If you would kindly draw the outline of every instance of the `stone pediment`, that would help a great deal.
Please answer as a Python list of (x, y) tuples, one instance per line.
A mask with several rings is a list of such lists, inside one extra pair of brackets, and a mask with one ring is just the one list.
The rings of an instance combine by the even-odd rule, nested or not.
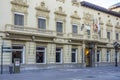
[(64, 13), (66, 12), (63, 12), (62, 7), (59, 7), (58, 11), (53, 12), (57, 15), (66, 16), (68, 16)]
[(120, 25), (119, 22), (117, 22), (115, 27), (119, 29), (120, 29)]
[(55, 1), (59, 1), (64, 3), (66, 1), (64, 0), (57, 0)]
[(79, 7), (80, 4), (81, 3), (76, 0), (72, 0), (72, 5), (75, 6)]
[(88, 21), (92, 21), (93, 19), (93, 18), (92, 14), (88, 13), (90, 12), (86, 13), (84, 11), (83, 15), (83, 19)]
[(74, 11), (74, 14), (70, 16), (72, 17), (70, 18), (79, 19), (80, 20), (81, 19), (79, 15), (78, 16), (77, 11)]
[(11, 4), (17, 5), (21, 6), (28, 7), (27, 2), (27, 0), (15, 0), (11, 1)]
[(27, 5), (27, 1), (25, 0), (13, 0), (12, 2), (11, 0), (12, 8), (13, 13), (14, 12), (18, 12), (27, 13), (27, 8), (30, 6)]
[(44, 2), (41, 2), (40, 5), (35, 8), (36, 10), (46, 12), (50, 12), (50, 9), (49, 11), (47, 7), (46, 7)]
[(106, 26), (113, 27), (113, 26), (110, 20), (108, 20), (106, 24)]

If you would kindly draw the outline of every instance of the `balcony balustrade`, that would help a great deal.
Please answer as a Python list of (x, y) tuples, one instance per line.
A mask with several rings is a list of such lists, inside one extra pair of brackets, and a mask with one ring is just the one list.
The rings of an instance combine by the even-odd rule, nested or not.
[(24, 26), (20, 26), (8, 24), (5, 26), (5, 31), (9, 33), (21, 34), (25, 35), (23, 34), (30, 35), (35, 35), (42, 36), (55, 37), (56, 36), (56, 32), (51, 30), (40, 29), (38, 28), (33, 28)]

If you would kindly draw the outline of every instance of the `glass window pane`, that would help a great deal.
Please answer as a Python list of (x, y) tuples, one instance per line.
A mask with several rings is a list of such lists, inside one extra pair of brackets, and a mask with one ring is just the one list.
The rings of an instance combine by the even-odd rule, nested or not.
[(61, 48), (56, 48), (56, 62), (60, 63), (61, 61), (61, 57), (62, 51), (61, 53)]
[(45, 48), (43, 47), (36, 47), (36, 63), (44, 63), (45, 61)]
[(72, 25), (72, 33), (77, 33), (77, 29), (78, 31), (77, 26), (77, 25)]
[(39, 18), (38, 21), (38, 28), (42, 29), (46, 29), (46, 20), (44, 19)]
[(57, 22), (57, 32), (62, 32), (63, 23), (61, 22)]
[(107, 38), (110, 39), (110, 32), (107, 32)]
[(76, 61), (77, 49), (73, 48), (72, 51), (71, 58), (71, 62), (76, 62)]
[(24, 15), (16, 14), (14, 16), (14, 24), (17, 25), (23, 26), (24, 24)]

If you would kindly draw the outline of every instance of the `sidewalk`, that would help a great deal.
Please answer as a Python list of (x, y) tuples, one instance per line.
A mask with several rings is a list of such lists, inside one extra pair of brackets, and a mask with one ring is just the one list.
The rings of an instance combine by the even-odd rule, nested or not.
[(120, 80), (120, 67), (98, 67), (94, 68), (89, 68), (73, 69), (48, 69), (44, 70), (46, 69), (37, 70), (23, 71), (17, 74), (11, 74), (5, 73), (2, 75), (0, 75), (0, 80)]

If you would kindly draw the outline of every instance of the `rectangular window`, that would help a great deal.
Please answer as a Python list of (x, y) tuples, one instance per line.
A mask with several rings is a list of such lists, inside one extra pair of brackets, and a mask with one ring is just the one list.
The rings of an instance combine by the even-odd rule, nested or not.
[(77, 49), (73, 48), (72, 51), (71, 58), (71, 62), (77, 62)]
[(44, 50), (47, 50), (43, 47), (36, 47), (36, 63), (45, 63), (45, 55), (46, 51)]
[(119, 35), (120, 34), (116, 33), (116, 38), (117, 42), (119, 39)]
[(77, 34), (78, 33), (78, 29), (77, 25), (72, 25), (72, 33)]
[(107, 32), (107, 39), (111, 40), (110, 39), (110, 32)]
[(24, 46), (20, 45), (12, 45), (12, 63), (14, 63), (14, 59), (16, 58), (20, 59), (20, 63), (24, 63)]
[(24, 15), (20, 14), (14, 14), (14, 25), (24, 26)]
[(46, 29), (46, 19), (40, 18), (38, 18), (38, 28), (42, 29)]
[(58, 32), (62, 33), (63, 31), (63, 23), (61, 22), (56, 22), (57, 26), (57, 32)]
[(97, 50), (97, 62), (100, 62), (100, 52), (101, 51)]
[(98, 31), (99, 39), (101, 38), (101, 30)]
[(61, 63), (62, 61), (62, 48), (56, 48), (56, 61), (57, 63)]
[(111, 51), (107, 50), (106, 59), (107, 62), (110, 62), (110, 52)]

